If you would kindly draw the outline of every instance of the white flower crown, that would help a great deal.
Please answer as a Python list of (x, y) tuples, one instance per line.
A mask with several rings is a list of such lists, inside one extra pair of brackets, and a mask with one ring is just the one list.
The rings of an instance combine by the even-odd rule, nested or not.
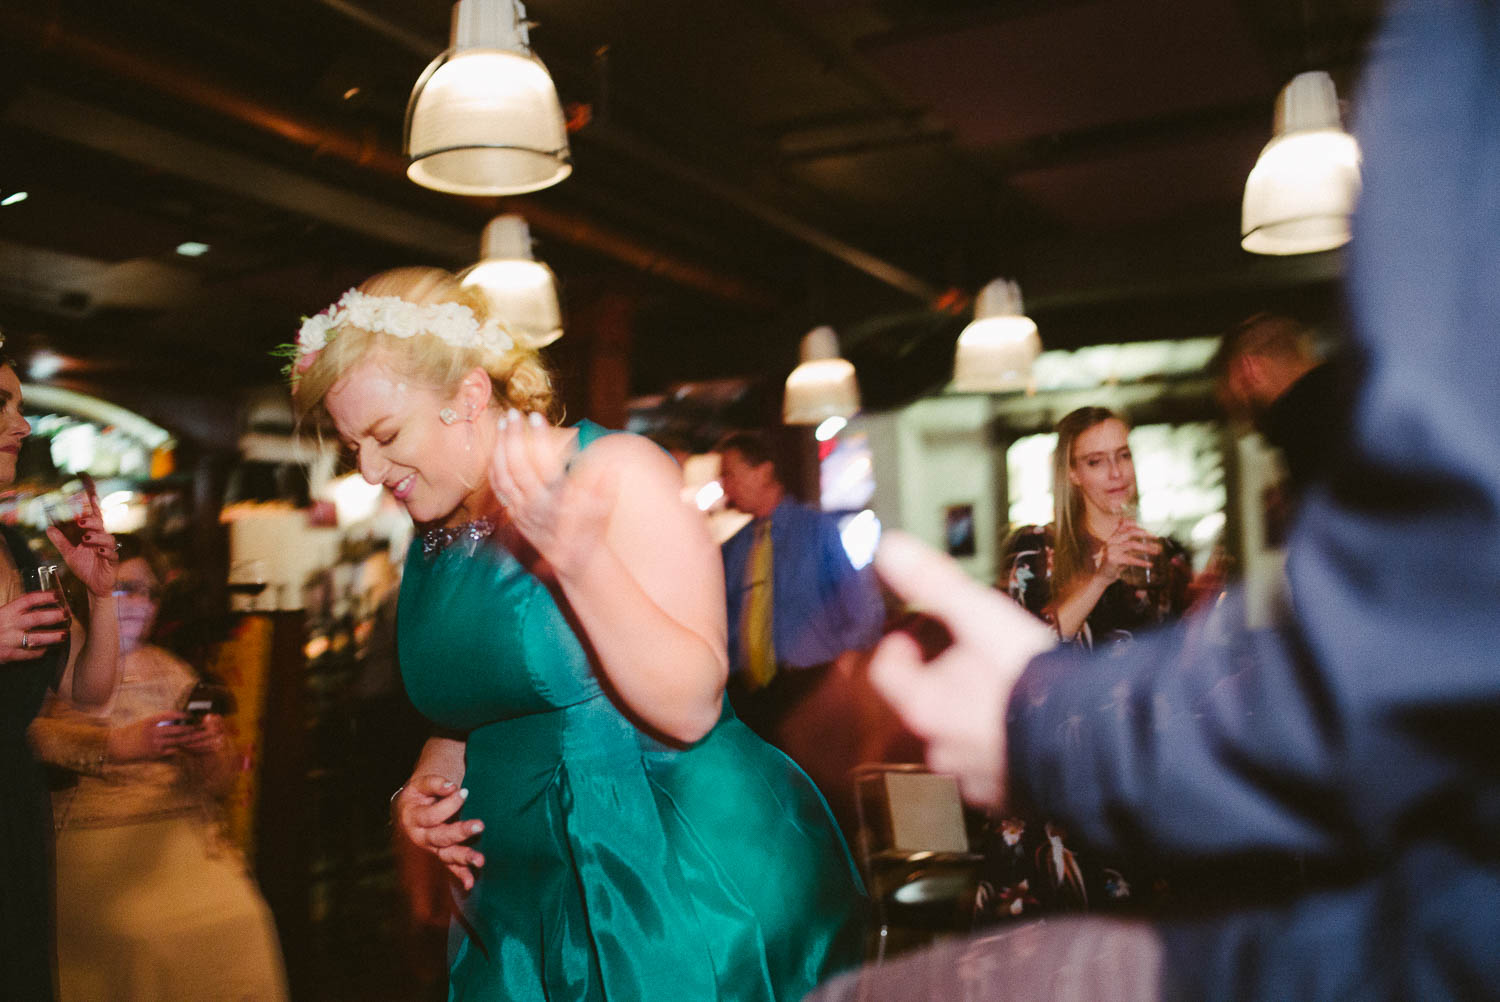
[(402, 338), (408, 338), (424, 333), (430, 334), (455, 347), (486, 349), (500, 354), (514, 348), (514, 340), (496, 323), (481, 325), (471, 309), (460, 303), (415, 304), (394, 296), (374, 296), (351, 289), (325, 311), (303, 320), (295, 345), (299, 358), (316, 354), (328, 344), (331, 334), (336, 328), (349, 326)]

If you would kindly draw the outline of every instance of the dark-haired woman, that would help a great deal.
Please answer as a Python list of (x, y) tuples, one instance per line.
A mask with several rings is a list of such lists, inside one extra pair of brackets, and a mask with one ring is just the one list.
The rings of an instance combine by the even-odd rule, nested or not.
[[(70, 698), (82, 706), (101, 706), (115, 690), (117, 671), (117, 628), (113, 590), (116, 551), (113, 537), (105, 532), (96, 499), (90, 497), (88, 511), (78, 519), (85, 533), (76, 546), (54, 527), (46, 535), (84, 586), (89, 600), (90, 629), (84, 641), (49, 592), (26, 591), (23, 581), (38, 565), (25, 540), (10, 527), (0, 526), (5, 546), (0, 546), (0, 990), (15, 999), (52, 999), (51, 870), (48, 857), (49, 819), (48, 795), (42, 772), (28, 745), (27, 729), (68, 662), (72, 660)], [(0, 362), (0, 487), (14, 483), (20, 446), (31, 429), (22, 412), (22, 387), (12, 364)]]

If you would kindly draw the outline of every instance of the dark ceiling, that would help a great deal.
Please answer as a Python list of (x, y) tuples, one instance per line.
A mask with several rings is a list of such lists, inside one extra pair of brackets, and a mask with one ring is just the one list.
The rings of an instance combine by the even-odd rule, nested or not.
[[(420, 189), (404, 178), (399, 136), (406, 99), (423, 66), (447, 44), (448, 0), (0, 0), (0, 196), (25, 189), (29, 199), (0, 209), (0, 324), (16, 354), (47, 348), (68, 359), (61, 377), (161, 413), (162, 401), (198, 412), (278, 373), (268, 351), (291, 337), (298, 320), (376, 269), (412, 262), (461, 267), (475, 260), (482, 225), (500, 210), (528, 217), (539, 254), (560, 275), (569, 332), (556, 351), (565, 379), (589, 365), (595, 331), (610, 327), (629, 358), (631, 393), (656, 393), (678, 382), (746, 377), (774, 387), (793, 362), (799, 334), (819, 322), (838, 327), (872, 405), (892, 404), (941, 384), (969, 295), (995, 275), (1018, 278), (1047, 347), (1213, 333), (1250, 310), (1273, 305), (1315, 314), (1333, 309), (1340, 255), (1256, 259), (1237, 248), (1238, 207), (1245, 177), (1268, 136), (1275, 92), (1300, 69), (1327, 68), (1348, 98), (1379, 0), (532, 0), (533, 41), (573, 118), (573, 177), (546, 191), (510, 200), (455, 198)], [(188, 239), (212, 245), (200, 259), (174, 253)]]

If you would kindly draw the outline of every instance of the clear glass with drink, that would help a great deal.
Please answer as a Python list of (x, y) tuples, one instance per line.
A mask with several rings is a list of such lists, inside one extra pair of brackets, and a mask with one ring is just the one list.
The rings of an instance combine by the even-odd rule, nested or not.
[[(1149, 566), (1124, 565), (1119, 578), (1130, 587), (1140, 589), (1147, 589), (1159, 586), (1163, 582), (1165, 570), (1161, 563), (1162, 548), (1160, 540), (1153, 535), (1150, 541), (1158, 547), (1157, 554), (1148, 554)], [(1121, 506), (1120, 515), (1140, 526), (1139, 507), (1137, 502), (1129, 502)]]
[[(62, 631), (66, 636), (72, 616), (62, 585), (62, 571), (59, 566), (52, 564), (40, 564), (33, 570), (26, 572), (22, 579), (27, 592), (50, 592), (55, 596), (54, 604), (61, 613), (63, 618), (60, 622), (34, 628), (36, 632), (41, 633)], [(48, 608), (44, 605), (35, 608), (41, 610)]]

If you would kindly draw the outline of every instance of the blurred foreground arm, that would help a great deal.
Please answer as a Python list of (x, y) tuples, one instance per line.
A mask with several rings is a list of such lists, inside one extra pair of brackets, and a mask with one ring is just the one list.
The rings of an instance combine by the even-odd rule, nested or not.
[(877, 647), (871, 666), (871, 679), (911, 730), (928, 744), (928, 761), (934, 770), (958, 775), (965, 796), (978, 803), (998, 803), (1005, 793), (1003, 714), (1013, 686), (1030, 659), (1056, 642), (1053, 632), (1009, 598), (970, 580), (957, 564), (901, 532), (887, 532), (875, 559), (878, 573), (903, 600), (944, 622), (953, 636), (953, 644), (930, 662), (925, 662), (915, 638), (903, 632), (892, 633)]

